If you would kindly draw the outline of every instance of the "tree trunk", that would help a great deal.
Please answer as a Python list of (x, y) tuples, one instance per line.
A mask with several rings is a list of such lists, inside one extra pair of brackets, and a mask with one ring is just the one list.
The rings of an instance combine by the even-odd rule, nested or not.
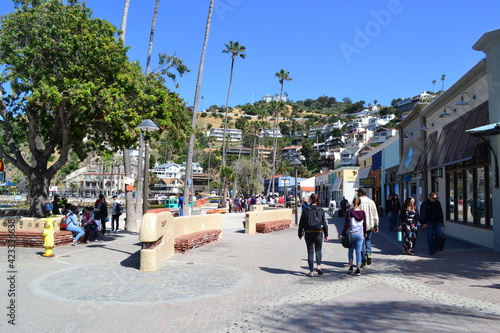
[(125, 35), (127, 22), (129, 5), (130, 4), (130, 0), (125, 0), (123, 13), (122, 16), (121, 26), (120, 31), (121, 29), (121, 33), (120, 37), (124, 44), (125, 42)]
[[(215, 0), (210, 0), (208, 15), (206, 25), (205, 34), (199, 68), (198, 71), (198, 75), (196, 84), (194, 102), (192, 118), (192, 123), (193, 131), (196, 126), (196, 122), (198, 106), (203, 74), (204, 63), (206, 50), (207, 48), (210, 31), (211, 20), (213, 11), (214, 3)], [(195, 137), (194, 133), (190, 136), (188, 148), (188, 153), (186, 167), (186, 172), (184, 186), (184, 202), (183, 204), (184, 214), (188, 216), (190, 215), (189, 204), (189, 189), (187, 181), (188, 179), (192, 178), (192, 164), (194, 152), (194, 143)]]
[[(132, 191), (127, 191), (125, 188), (126, 216), (125, 230), (137, 232), (139, 228), (138, 228), (136, 220), (135, 208)], [(121, 31), (120, 37), (123, 43), (125, 43), (126, 23), (127, 24), (129, 4), (130, 4), (130, 0), (125, 0), (124, 7), (120, 29)], [(124, 150), (124, 158), (123, 156), (125, 176), (130, 179), (132, 175), (131, 168), (131, 158), (130, 156), (131, 150)]]
[(50, 201), (48, 196), (50, 183), (50, 178), (46, 172), (34, 171), (28, 176), (30, 184), (29, 190), (30, 212), (30, 216), (37, 217), (43, 217), (45, 212), (44, 205)]
[(160, 1), (161, 0), (156, 0), (154, 12), (152, 22), (150, 33), (150, 38), (149, 42), (147, 58), (146, 67), (146, 75), (149, 74), (150, 70), (151, 57), (153, 45), (155, 27)]

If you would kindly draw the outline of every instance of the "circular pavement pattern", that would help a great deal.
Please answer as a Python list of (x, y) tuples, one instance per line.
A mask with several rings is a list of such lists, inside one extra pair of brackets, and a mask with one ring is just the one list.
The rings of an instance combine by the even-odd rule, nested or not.
[[(30, 283), (29, 287), (34, 293), (46, 298), (71, 302), (95, 302), (111, 304), (129, 305), (190, 301), (196, 299), (210, 297), (235, 291), (248, 283), (249, 277), (242, 271), (229, 267), (189, 262), (169, 261), (164, 264), (158, 272), (142, 272), (135, 268), (120, 266), (117, 262), (72, 267), (45, 274), (35, 279)], [(55, 279), (58, 283), (52, 283)]]

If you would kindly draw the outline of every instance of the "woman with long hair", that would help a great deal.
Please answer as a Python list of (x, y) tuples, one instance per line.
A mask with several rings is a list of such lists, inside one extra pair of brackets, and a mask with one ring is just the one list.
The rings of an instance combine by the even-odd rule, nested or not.
[(316, 254), (317, 274), (322, 276), (323, 272), (321, 269), (322, 253), (322, 242), (328, 240), (328, 225), (325, 218), (325, 212), (319, 205), (319, 196), (314, 192), (310, 197), (310, 205), (304, 208), (304, 212), (301, 216), (298, 229), (298, 236), (300, 240), (305, 234), (305, 240), (307, 248), (309, 272), (306, 276), (313, 277), (314, 275), (314, 254)]
[(414, 255), (415, 246), (418, 233), (418, 228), (421, 224), (420, 223), (421, 218), (415, 205), (415, 199), (410, 196), (406, 198), (400, 213), (400, 218), (399, 229), (403, 234), (403, 254)]
[(366, 227), (366, 213), (360, 208), (361, 200), (359, 197), (355, 197), (352, 202), (353, 208), (347, 211), (343, 230), (340, 238), (348, 237), (350, 234), (352, 246), (348, 249), (348, 254), (349, 266), (348, 273), (353, 274), (353, 270), (354, 250), (356, 253), (356, 266), (357, 268), (353, 275), (359, 276), (361, 275), (360, 270), (362, 259), (362, 249), (364, 238), (367, 232)]

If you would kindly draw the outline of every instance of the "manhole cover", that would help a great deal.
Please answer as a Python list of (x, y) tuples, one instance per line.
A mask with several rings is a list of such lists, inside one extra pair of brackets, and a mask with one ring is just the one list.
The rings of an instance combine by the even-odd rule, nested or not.
[(445, 283), (441, 281), (434, 281), (430, 280), (432, 281), (426, 281), (425, 284), (434, 285), (441, 285)]

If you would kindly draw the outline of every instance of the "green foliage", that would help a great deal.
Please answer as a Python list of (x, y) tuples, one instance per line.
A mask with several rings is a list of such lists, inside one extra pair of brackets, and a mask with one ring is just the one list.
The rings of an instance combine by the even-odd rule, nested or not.
[[(165, 85), (166, 77), (159, 73), (143, 75), (139, 65), (129, 61), (126, 54), (127, 49), (119, 39), (116, 28), (106, 21), (92, 16), (90, 9), (75, 0), (18, 0), (14, 12), (2, 16), (0, 32), (0, 65), (3, 69), (0, 78), (0, 84), (3, 94), (0, 98), (0, 115), (2, 126), (0, 133), (0, 155), (11, 162), (30, 178), (30, 188), (38, 193), (30, 193), (39, 199), (48, 194), (48, 182), (67, 161), (69, 152), (74, 151), (82, 160), (90, 151), (129, 148), (136, 144), (137, 136), (135, 127), (145, 119), (152, 119), (160, 128), (160, 133), (165, 133), (174, 146), (181, 146), (190, 131), (190, 115), (178, 95), (169, 91)], [(29, 146), (29, 156), (25, 158), (19, 154), (19, 145), (26, 142)], [(59, 157), (49, 168), (47, 162), (57, 152)], [(41, 182), (34, 188), (33, 182)]]

